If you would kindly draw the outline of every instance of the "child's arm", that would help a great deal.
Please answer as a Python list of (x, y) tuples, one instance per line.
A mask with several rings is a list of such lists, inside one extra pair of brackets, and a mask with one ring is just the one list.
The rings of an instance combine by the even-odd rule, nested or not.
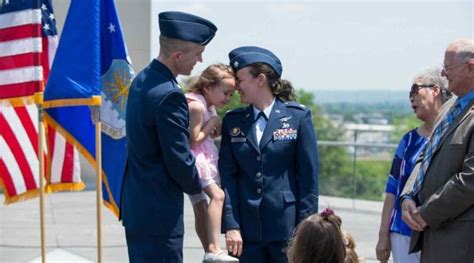
[(210, 118), (208, 122), (202, 127), (201, 124), (203, 117), (205, 108), (199, 102), (195, 101), (191, 101), (187, 104), (189, 105), (190, 119), (190, 142), (191, 148), (195, 148), (198, 145), (210, 134), (214, 127), (216, 127), (219, 122), (219, 117), (214, 117)]

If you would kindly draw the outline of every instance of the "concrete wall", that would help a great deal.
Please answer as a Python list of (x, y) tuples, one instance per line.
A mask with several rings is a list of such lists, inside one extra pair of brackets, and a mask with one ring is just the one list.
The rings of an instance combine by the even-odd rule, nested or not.
[[(151, 55), (151, 25), (153, 17), (151, 15), (151, 0), (116, 0), (115, 3), (121, 24), (122, 29), (128, 49), (129, 55), (131, 57), (133, 69), (137, 72), (147, 65), (149, 63)], [(57, 22), (58, 31), (61, 32), (71, 0), (53, 0), (53, 7)]]
[[(128, 48), (129, 56), (131, 57), (133, 69), (136, 73), (146, 66), (149, 62), (151, 57), (151, 27), (153, 16), (151, 16), (151, 0), (116, 0), (115, 2), (125, 40)], [(71, 0), (53, 0), (53, 6), (58, 28), (58, 35), (62, 31), (64, 23)], [(95, 189), (95, 171), (85, 159), (81, 156), (81, 175), (83, 180), (86, 184), (89, 190)], [(86, 0), (78, 0), (81, 1), (88, 1)]]

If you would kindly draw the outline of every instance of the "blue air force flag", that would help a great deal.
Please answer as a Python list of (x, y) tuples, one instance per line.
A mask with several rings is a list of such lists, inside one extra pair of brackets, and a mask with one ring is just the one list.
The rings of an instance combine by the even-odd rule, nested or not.
[(95, 144), (94, 117), (89, 106), (98, 104), (92, 96), (102, 96), (100, 117), (102, 121), (102, 161), (103, 195), (105, 205), (109, 208), (118, 216), (120, 206), (121, 186), (126, 162), (125, 113), (128, 90), (134, 74), (131, 66), (116, 10), (113, 0), (87, 1), (73, 1), (69, 9), (56, 56), (45, 92), (45, 105), (49, 104), (51, 108), (47, 109), (46, 120), (64, 134), (68, 140), (76, 145), (79, 150), (90, 163), (95, 167)]

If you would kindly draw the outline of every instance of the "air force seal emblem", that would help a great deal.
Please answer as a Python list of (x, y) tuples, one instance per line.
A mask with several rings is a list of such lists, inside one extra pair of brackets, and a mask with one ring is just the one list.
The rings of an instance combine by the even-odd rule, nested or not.
[(236, 127), (235, 127), (231, 129), (230, 135), (233, 136), (238, 136), (240, 133), (240, 128)]

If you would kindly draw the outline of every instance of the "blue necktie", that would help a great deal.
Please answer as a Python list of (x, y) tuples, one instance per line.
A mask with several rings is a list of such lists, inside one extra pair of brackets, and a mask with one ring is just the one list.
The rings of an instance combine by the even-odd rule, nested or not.
[(456, 102), (454, 106), (452, 106), (442, 121), (437, 125), (429, 142), (425, 148), (425, 154), (423, 160), (421, 164), (420, 170), (413, 187), (413, 195), (416, 195), (420, 190), (423, 183), (426, 172), (430, 164), (431, 160), (433, 156), (433, 151), (438, 147), (442, 137), (453, 121), (459, 114), (461, 112), (461, 108), (459, 102)]

